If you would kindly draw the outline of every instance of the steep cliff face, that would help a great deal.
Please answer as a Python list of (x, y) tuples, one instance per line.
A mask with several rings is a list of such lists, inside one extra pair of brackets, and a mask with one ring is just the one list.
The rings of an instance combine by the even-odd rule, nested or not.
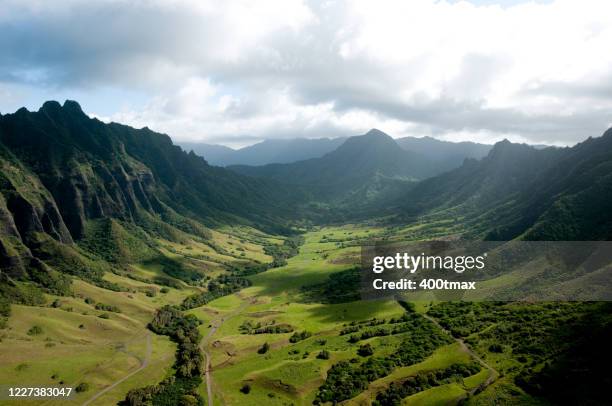
[[(58, 269), (72, 273), (87, 272), (87, 264), (77, 264), (79, 247), (75, 244), (85, 240), (99, 221), (105, 221), (113, 227), (121, 227), (119, 223), (130, 224), (150, 235), (161, 235), (170, 239), (174, 229), (205, 237), (207, 226), (231, 222), (248, 223), (255, 222), (261, 226), (282, 230), (280, 217), (289, 210), (286, 204), (289, 194), (264, 181), (247, 178), (226, 170), (209, 166), (204, 159), (185, 152), (173, 145), (169, 137), (146, 128), (138, 130), (118, 124), (105, 124), (84, 114), (76, 102), (67, 101), (63, 106), (56, 102), (46, 102), (37, 113), (21, 109), (14, 114), (0, 116), (0, 267), (5, 277), (22, 278)], [(61, 256), (69, 258), (63, 266), (57, 262)], [(45, 268), (53, 262), (51, 270)]]

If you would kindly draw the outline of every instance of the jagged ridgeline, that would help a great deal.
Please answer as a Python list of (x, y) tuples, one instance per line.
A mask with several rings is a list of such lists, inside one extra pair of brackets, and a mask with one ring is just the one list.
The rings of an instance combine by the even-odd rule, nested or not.
[(485, 158), (480, 160), (468, 159), (460, 168), (423, 181), (403, 195), (400, 200), (401, 222), (410, 223), (417, 220), (437, 225), (441, 235), (460, 234), (465, 238), (496, 240), (509, 240), (517, 238), (528, 240), (610, 240), (612, 236), (612, 128), (597, 138), (590, 138), (570, 148), (550, 148), (537, 149), (524, 144), (515, 144), (505, 141), (497, 143)]
[(186, 234), (204, 239), (209, 238), (209, 227), (225, 224), (256, 224), (258, 228), (277, 233), (288, 232), (283, 217), (290, 210), (289, 193), (265, 180), (251, 179), (220, 168), (209, 166), (203, 158), (185, 152), (173, 144), (168, 136), (151, 131), (147, 128), (137, 129), (115, 123), (107, 124), (87, 116), (75, 101), (67, 101), (62, 105), (52, 101), (44, 104), (38, 112), (30, 112), (23, 108), (12, 114), (0, 116), (0, 261), (2, 294), (6, 298), (32, 304), (39, 300), (30, 284), (15, 284), (14, 281), (29, 281), (54, 293), (65, 292), (70, 281), (62, 274), (68, 273), (90, 280), (99, 280), (110, 264), (151, 259), (157, 255), (151, 237), (160, 237), (173, 241), (180, 240)]

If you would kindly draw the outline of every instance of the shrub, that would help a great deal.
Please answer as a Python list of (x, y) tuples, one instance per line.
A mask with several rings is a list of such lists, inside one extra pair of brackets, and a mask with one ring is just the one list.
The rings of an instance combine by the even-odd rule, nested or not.
[(121, 312), (119, 308), (117, 306), (104, 304), (105, 303), (98, 303), (95, 305), (95, 309), (100, 310), (119, 313)]
[(257, 350), (258, 354), (263, 354), (267, 353), (270, 348), (270, 345), (266, 342)]
[(83, 382), (76, 386), (75, 390), (78, 394), (79, 393), (85, 392), (89, 390), (89, 384)]
[(373, 355), (374, 352), (372, 347), (369, 343), (360, 346), (357, 351), (357, 354), (363, 357), (365, 357)]
[(296, 343), (300, 341), (304, 340), (312, 336), (312, 333), (311, 333), (307, 331), (304, 331), (300, 332), (296, 332), (290, 337), (289, 341), (292, 343)]
[(251, 390), (251, 386), (249, 384), (245, 384), (241, 387), (240, 391), (245, 394), (249, 394)]
[(325, 350), (323, 350), (319, 352), (316, 358), (319, 359), (327, 360), (330, 358), (330, 354), (329, 351)]
[(489, 351), (495, 353), (502, 353), (503, 351), (503, 347), (499, 344), (496, 343), (489, 346)]
[(43, 334), (43, 329), (39, 326), (38, 325), (34, 325), (28, 330), (27, 334), (31, 336)]

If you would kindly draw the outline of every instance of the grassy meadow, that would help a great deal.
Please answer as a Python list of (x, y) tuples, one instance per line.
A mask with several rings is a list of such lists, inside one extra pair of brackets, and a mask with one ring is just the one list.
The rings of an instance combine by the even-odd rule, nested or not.
[[(396, 300), (362, 301), (357, 297), (347, 300), (337, 294), (357, 288), (350, 273), (360, 261), (360, 246), (370, 239), (398, 240), (418, 239), (429, 233), (443, 233), (449, 225), (435, 222), (398, 228), (354, 224), (316, 228), (305, 233), (298, 252), (281, 266), (245, 276), (251, 285), (185, 311), (200, 320), (201, 349), (211, 363), (211, 395), (215, 405), (305, 405), (334, 402), (350, 405), (411, 405), (520, 403), (541, 404), (517, 385), (515, 378), (540, 371), (553, 355), (545, 348), (547, 339), (561, 340), (555, 327), (576, 320), (589, 310), (583, 304), (531, 305), (437, 302), (429, 298), (409, 305)], [(46, 295), (44, 306), (14, 306), (7, 328), (1, 331), (0, 381), (12, 385), (73, 386), (86, 383), (88, 388), (70, 400), (22, 403), (27, 404), (117, 404), (130, 389), (152, 385), (174, 374), (176, 344), (166, 336), (158, 335), (146, 329), (157, 309), (165, 305), (180, 306), (187, 297), (206, 292), (206, 284), (185, 280), (193, 272), (202, 273), (208, 282), (249, 265), (271, 263), (274, 258), (265, 247), (284, 245), (285, 239), (245, 227), (229, 227), (212, 231), (210, 240), (186, 239), (181, 242), (156, 241), (165, 259), (135, 261), (104, 274), (103, 280), (121, 289), (117, 292), (74, 277), (71, 296)], [(208, 404), (207, 379), (196, 390)], [(346, 393), (329, 395), (324, 388), (348, 388)], [(526, 347), (525, 334), (539, 347)], [(167, 257), (182, 267), (168, 266)]]

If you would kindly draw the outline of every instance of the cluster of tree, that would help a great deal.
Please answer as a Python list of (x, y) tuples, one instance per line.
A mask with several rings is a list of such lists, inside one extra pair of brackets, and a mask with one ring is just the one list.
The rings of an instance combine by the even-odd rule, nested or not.
[(312, 333), (307, 331), (303, 331), (299, 332), (295, 332), (288, 340), (292, 343), (296, 343), (300, 341), (304, 340), (312, 336)]
[(285, 239), (282, 245), (272, 244), (264, 246), (264, 252), (268, 255), (273, 256), (273, 262), (271, 263), (271, 267), (278, 267), (286, 265), (288, 259), (298, 254), (299, 250), (299, 246), (303, 244), (304, 240), (304, 237), (300, 235), (295, 235), (289, 237)]
[(230, 274), (231, 275), (222, 275), (212, 280), (208, 284), (208, 291), (186, 297), (180, 306), (181, 310), (187, 310), (202, 306), (217, 298), (231, 294), (251, 285), (250, 281), (248, 279)]
[(378, 394), (373, 404), (376, 406), (393, 406), (401, 404), (403, 399), (414, 394), (428, 389), (455, 381), (459, 381), (463, 379), (479, 372), (481, 368), (478, 363), (458, 363), (450, 366), (444, 369), (426, 372), (420, 372), (415, 375), (410, 377), (402, 382), (394, 382), (384, 391)]
[(239, 331), (243, 334), (276, 334), (289, 333), (294, 331), (294, 329), (291, 325), (287, 324), (276, 324), (274, 320), (267, 324), (263, 324), (260, 322), (254, 323), (249, 320), (247, 320), (239, 326)]
[(612, 353), (609, 348), (612, 335), (612, 305), (608, 302), (596, 304), (604, 311), (598, 314), (593, 314), (586, 318), (580, 327), (568, 334), (572, 346), (555, 358), (545, 363), (541, 369), (526, 368), (515, 378), (515, 382), (527, 392), (536, 396), (547, 399), (551, 404), (568, 404), (601, 405), (610, 403), (609, 389), (612, 384), (612, 375), (608, 372), (612, 361)]
[(98, 310), (108, 311), (118, 313), (122, 312), (121, 311), (117, 306), (113, 305), (108, 305), (100, 302), (95, 304), (95, 309)]
[(450, 331), (453, 336), (458, 337), (465, 337), (482, 330), (507, 317), (511, 316), (511, 308), (507, 307), (505, 302), (471, 302), (463, 301), (453, 302), (449, 301), (439, 303), (429, 309), (427, 314), (433, 317), (439, 322), (441, 326)]
[[(361, 334), (352, 334), (349, 338), (348, 343), (354, 343), (374, 337), (378, 337), (405, 333), (419, 327), (422, 319), (422, 317), (415, 313), (407, 312), (398, 318), (393, 318), (388, 321), (383, 319), (379, 320), (375, 320), (363, 325), (364, 327), (379, 326), (379, 327), (372, 329), (366, 329), (362, 331)], [(389, 327), (384, 325), (388, 323)], [(357, 330), (361, 331), (361, 328)]]
[(336, 364), (328, 371), (326, 381), (320, 386), (314, 401), (315, 404), (330, 402), (337, 403), (352, 398), (367, 388), (370, 382), (388, 375), (394, 368), (411, 365), (420, 362), (433, 353), (435, 349), (442, 345), (449, 343), (451, 339), (441, 331), (434, 324), (422, 317), (416, 315), (415, 320), (402, 343), (393, 354), (382, 357), (371, 357), (359, 364), (342, 361)]
[(194, 284), (203, 279), (204, 275), (196, 269), (192, 269), (188, 267), (182, 262), (176, 259), (161, 255), (160, 255), (152, 259), (144, 262), (145, 264), (149, 263), (162, 266), (163, 273), (173, 278), (181, 280), (189, 284)]
[(138, 389), (130, 390), (127, 394), (125, 399), (119, 403), (122, 406), (133, 406), (156, 405), (173, 406), (177, 405), (194, 406), (203, 406), (204, 402), (202, 398), (197, 392), (197, 388), (201, 382), (201, 378), (197, 377), (189, 378), (179, 378), (174, 376), (170, 376), (157, 384)]
[(451, 326), (453, 334), (460, 336), (470, 335), (464, 341), (480, 351), (496, 353), (503, 352), (505, 356), (514, 358), (517, 362), (499, 372), (514, 377), (514, 382), (529, 394), (548, 399), (551, 403), (576, 404), (603, 404), (608, 395), (603, 388), (607, 388), (612, 382), (607, 370), (610, 363), (609, 338), (612, 334), (612, 305), (607, 302), (550, 302), (538, 303), (440, 302), (431, 308), (428, 312), (445, 325)]
[[(342, 329), (339, 334), (340, 336), (349, 334), (354, 333), (360, 331), (364, 327), (369, 327), (387, 324), (386, 319), (379, 319), (374, 317), (372, 319), (364, 321), (354, 321), (350, 322), (347, 326)], [(395, 319), (391, 318), (389, 323), (395, 323)]]
[(346, 270), (332, 273), (325, 282), (309, 285), (302, 288), (302, 292), (306, 301), (331, 304), (344, 303), (360, 300), (360, 284), (361, 280), (360, 273), (360, 268), (357, 267)]
[(153, 319), (148, 326), (154, 333), (169, 336), (178, 346), (176, 354), (175, 375), (157, 384), (129, 391), (123, 404), (132, 406), (148, 404), (163, 405), (191, 404), (198, 405), (203, 404), (203, 400), (197, 392), (204, 366), (203, 355), (199, 347), (199, 343), (202, 338), (197, 327), (202, 323), (193, 315), (184, 315), (180, 309), (167, 305), (157, 311)]
[(374, 351), (371, 345), (372, 344), (367, 343), (365, 344), (360, 346), (357, 351), (357, 354), (363, 357), (365, 357), (370, 356), (374, 354)]
[(0, 296), (0, 329), (2, 329), (6, 327), (7, 322), (10, 315), (10, 304), (8, 300), (7, 299)]
[[(169, 277), (163, 276), (158, 276), (160, 275), (153, 277), (153, 283), (164, 286), (170, 287), (176, 289), (181, 289), (184, 287), (177, 281)], [(145, 279), (145, 282), (150, 282), (144, 278), (141, 279)]]

